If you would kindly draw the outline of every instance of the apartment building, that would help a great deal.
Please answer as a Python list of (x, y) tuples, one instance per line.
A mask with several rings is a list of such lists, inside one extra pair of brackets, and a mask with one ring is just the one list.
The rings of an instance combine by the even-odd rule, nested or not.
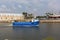
[(9, 21), (20, 20), (24, 20), (24, 16), (22, 14), (16, 13), (0, 13), (0, 21)]

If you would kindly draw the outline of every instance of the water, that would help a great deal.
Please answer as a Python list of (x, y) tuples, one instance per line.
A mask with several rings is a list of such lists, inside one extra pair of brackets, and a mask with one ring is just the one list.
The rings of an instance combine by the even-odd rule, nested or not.
[(39, 27), (35, 28), (31, 27), (33, 28), (24, 28), (18, 27), (14, 28), (9, 26), (0, 26), (0, 40), (43, 40), (43, 39), (48, 37), (49, 36), (53, 37), (54, 39), (55, 40), (60, 40), (60, 23), (41, 23)]

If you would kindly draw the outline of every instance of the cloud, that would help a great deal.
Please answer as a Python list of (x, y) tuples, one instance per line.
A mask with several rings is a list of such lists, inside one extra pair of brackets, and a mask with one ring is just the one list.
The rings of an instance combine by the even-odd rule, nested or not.
[(20, 5), (17, 6), (20, 8), (22, 8), (22, 6)]
[(12, 8), (7, 6), (8, 5), (2, 4), (0, 6), (0, 12), (14, 12), (14, 9), (16, 9), (14, 5)]
[(48, 7), (53, 10), (55, 11), (53, 12), (57, 11), (60, 11), (60, 4), (59, 0), (53, 0), (49, 2)]
[[(42, 0), (0, 0), (0, 4), (3, 4), (7, 6), (6, 10), (2, 8), (2, 9), (0, 9), (0, 10), (4, 10), (9, 12), (21, 12), (21, 9), (22, 11), (27, 11), (27, 12), (35, 12), (39, 14), (40, 13), (39, 10), (43, 9), (45, 5), (46, 1), (43, 0), (43, 1)], [(40, 8), (42, 8), (40, 9)], [(9, 11), (8, 10), (9, 10)], [(39, 13), (38, 13), (39, 12)]]
[(2, 8), (7, 8), (6, 5), (2, 4), (4, 5), (1, 5)]
[(55, 12), (60, 10), (60, 1), (58, 0), (0, 0), (0, 11), (4, 11), (2, 12), (6, 11), (9, 12), (23, 12), (24, 11), (37, 13), (37, 15), (41, 14), (39, 15), (45, 14), (43, 13), (49, 11), (54, 10)]
[(6, 11), (7, 7), (6, 5), (2, 4), (0, 7), (0, 11)]
[(0, 0), (1, 3), (11, 2), (9, 3), (13, 2), (22, 3), (27, 3), (25, 4), (30, 3), (26, 0)]
[(33, 9), (33, 11), (37, 11), (37, 9)]

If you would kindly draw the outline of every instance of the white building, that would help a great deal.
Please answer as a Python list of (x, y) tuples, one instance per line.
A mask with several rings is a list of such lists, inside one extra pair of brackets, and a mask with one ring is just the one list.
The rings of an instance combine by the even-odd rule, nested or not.
[(49, 17), (54, 18), (60, 18), (60, 15), (49, 15)]
[(14, 13), (0, 13), (0, 21), (4, 21), (15, 20), (24, 20), (24, 16), (22, 14)]

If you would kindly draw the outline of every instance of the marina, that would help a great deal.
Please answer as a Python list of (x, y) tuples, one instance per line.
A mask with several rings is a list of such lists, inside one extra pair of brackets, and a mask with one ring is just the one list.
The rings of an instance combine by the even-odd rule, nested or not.
[[(50, 19), (37, 19), (37, 18), (24, 17), (23, 15), (21, 16), (19, 14), (18, 15), (15, 15), (15, 14), (7, 14), (5, 15), (5, 14), (3, 15), (2, 13), (0, 18), (0, 29), (1, 30), (0, 33), (1, 35), (0, 35), (0, 40), (46, 40), (46, 39), (51, 39), (52, 40), (53, 39), (53, 40), (60, 40), (59, 36), (60, 37), (60, 32), (59, 31), (60, 30), (60, 20), (59, 19), (57, 19), (58, 17), (55, 19), (56, 16), (51, 18), (51, 16), (50, 16)], [(52, 18), (54, 18), (52, 19)], [(19, 15), (19, 16), (18, 15)], [(16, 17), (16, 18), (15, 18)]]
[(0, 0), (0, 40), (60, 40), (60, 0)]

